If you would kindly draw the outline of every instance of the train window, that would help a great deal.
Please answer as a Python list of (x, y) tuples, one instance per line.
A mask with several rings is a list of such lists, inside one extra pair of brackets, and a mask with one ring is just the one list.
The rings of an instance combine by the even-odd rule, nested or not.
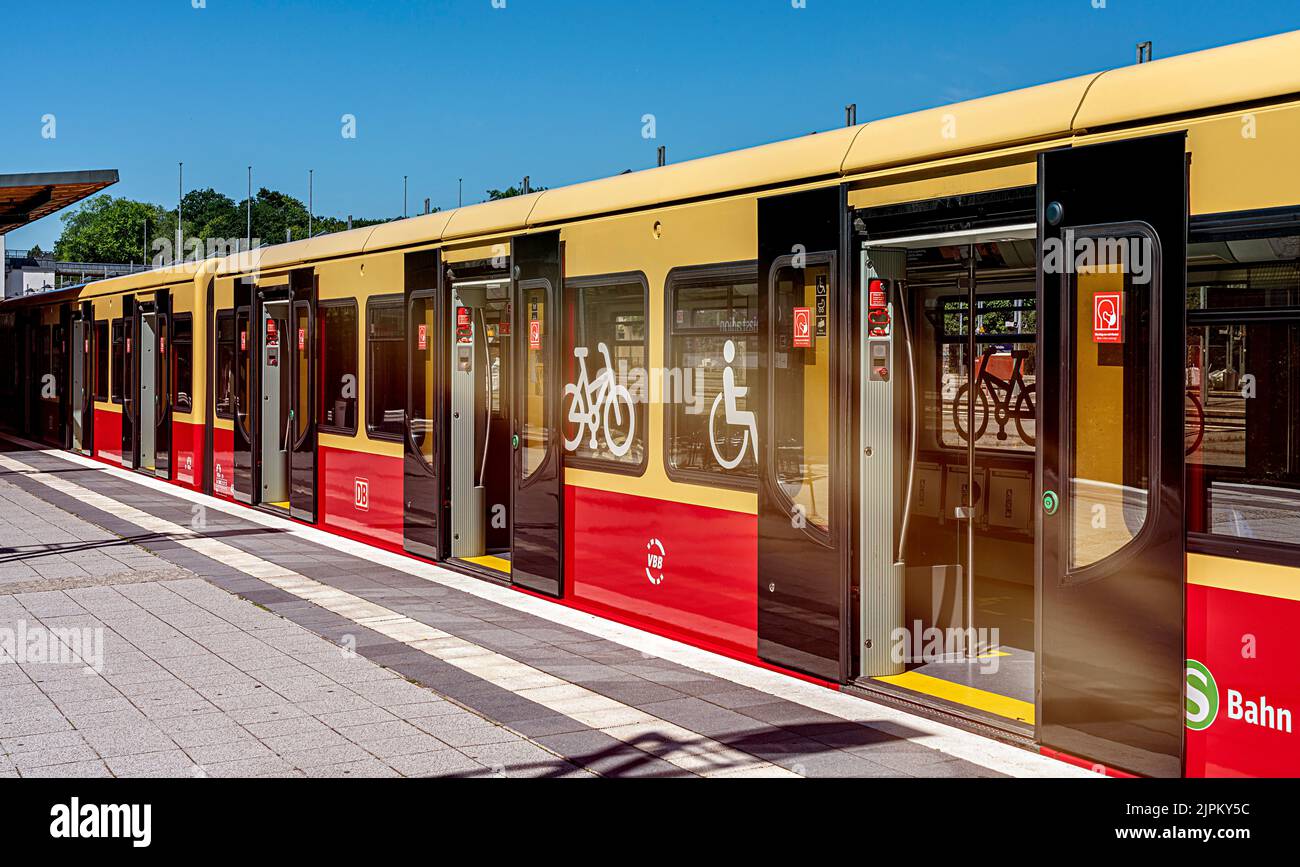
[(1188, 280), (1187, 393), (1185, 399), (1185, 429), (1188, 472), (1188, 530), (1250, 543), (1300, 543), (1300, 235), (1192, 243), (1189, 249)]
[(803, 333), (795, 333), (796, 310), (815, 311), (820, 303), (835, 296), (833, 263), (830, 255), (810, 253), (804, 268), (795, 268), (790, 256), (779, 261), (770, 276), (775, 322), (774, 364), (770, 372), (772, 379), (772, 406), (775, 410), (773, 450), (777, 482), (792, 506), (790, 512), (809, 528), (825, 531), (830, 527), (831, 382), (832, 342), (824, 321), (813, 327), (809, 317), (801, 317)]
[(648, 290), (643, 274), (623, 274), (565, 281), (565, 290), (570, 358), (562, 367), (568, 371), (561, 407), (567, 463), (578, 467), (585, 463), (599, 469), (614, 469), (640, 474), (646, 461), (646, 407), (649, 383), (646, 311)]
[(111, 369), (111, 400), (116, 403), (122, 403), (123, 386), (125, 370), (124, 320), (119, 319), (112, 322), (111, 331), (112, 354)]
[(235, 312), (231, 310), (218, 311), (216, 318), (216, 352), (214, 410), (216, 416), (225, 419), (234, 419), (236, 335)]
[(172, 339), (175, 367), (172, 398), (175, 411), (179, 413), (192, 413), (193, 349), (193, 319), (191, 314), (178, 314), (174, 316), (173, 327), (174, 331)]
[(748, 393), (751, 374), (757, 363), (757, 272), (754, 263), (731, 266), (678, 269), (669, 274), (666, 294), (668, 299), (669, 366), (662, 377), (661, 398), (668, 407), (665, 422), (667, 469), (671, 477), (717, 485), (751, 489), (756, 485), (756, 445), (751, 424), (759, 396)]
[(355, 435), (356, 429), (358, 337), (357, 330), (357, 304), (351, 300), (340, 302), (322, 302), (318, 305), (320, 360), (320, 399), (318, 403), (318, 423), (322, 431)]
[(403, 434), (405, 404), (404, 314), (401, 295), (370, 300), (367, 306), (367, 431), (373, 438), (399, 440)]
[(106, 403), (109, 399), (109, 374), (110, 356), (109, 325), (106, 320), (98, 320), (93, 323), (93, 340), (95, 364), (94, 369), (94, 400)]
[[(1151, 348), (1152, 287), (1159, 287), (1159, 261), (1154, 261), (1146, 279), (1130, 263), (1127, 244), (1098, 244), (1098, 261), (1094, 267), (1080, 268), (1070, 277), (1074, 314), (1068, 340), (1074, 363), (1069, 399), (1070, 424), (1069, 505), (1069, 569), (1078, 570), (1099, 562), (1126, 547), (1146, 525), (1151, 484), (1152, 401), (1150, 391), (1152, 375)], [(1145, 245), (1148, 257), (1155, 257), (1154, 246), (1144, 234), (1115, 238)]]

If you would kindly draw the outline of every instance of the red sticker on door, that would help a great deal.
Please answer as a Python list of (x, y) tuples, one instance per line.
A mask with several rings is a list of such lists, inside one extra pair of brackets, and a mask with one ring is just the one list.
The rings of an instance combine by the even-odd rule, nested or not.
[(529, 343), (530, 349), (537, 350), (541, 350), (541, 321), (538, 319), (531, 319), (529, 325)]
[(417, 328), (418, 348), (421, 352), (427, 350), (427, 324), (419, 324)]
[(1122, 316), (1123, 292), (1099, 292), (1094, 295), (1094, 308), (1093, 339), (1095, 343), (1123, 343)]
[(247, 351), (247, 331), (240, 331), (240, 351)]
[(306, 350), (305, 329), (300, 327), (297, 331), (298, 350), (301, 351)]
[(812, 316), (810, 307), (794, 307), (793, 312), (793, 337), (792, 344), (794, 348), (811, 348), (812, 331), (811, 324)]

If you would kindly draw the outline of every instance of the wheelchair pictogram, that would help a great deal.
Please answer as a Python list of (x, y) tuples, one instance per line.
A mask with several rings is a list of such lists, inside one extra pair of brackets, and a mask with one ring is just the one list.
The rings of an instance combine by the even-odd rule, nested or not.
[[(722, 391), (717, 395), (712, 405), (709, 420), (709, 442), (714, 458), (723, 469), (731, 470), (739, 465), (747, 452), (751, 452), (757, 462), (757, 427), (754, 412), (738, 409), (738, 400), (746, 396), (749, 387), (736, 385), (733, 365), (736, 349), (733, 341), (727, 340), (724, 347), (724, 358), (726, 366), (724, 370)], [(716, 428), (716, 418), (720, 406), (724, 407), (724, 418), (726, 425), (735, 428), (742, 428), (738, 447), (733, 457), (725, 458), (719, 448), (720, 443)], [(734, 433), (728, 432), (722, 438), (722, 444), (734, 444), (736, 440)]]

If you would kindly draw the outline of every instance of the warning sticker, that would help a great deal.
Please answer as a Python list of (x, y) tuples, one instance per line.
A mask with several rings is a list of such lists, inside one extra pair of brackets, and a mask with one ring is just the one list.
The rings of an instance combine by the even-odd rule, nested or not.
[(792, 345), (796, 348), (811, 348), (812, 334), (812, 312), (810, 307), (794, 307), (793, 312), (793, 334)]
[(1093, 339), (1095, 343), (1123, 343), (1122, 327), (1123, 297), (1122, 292), (1099, 292), (1094, 295), (1094, 308)]

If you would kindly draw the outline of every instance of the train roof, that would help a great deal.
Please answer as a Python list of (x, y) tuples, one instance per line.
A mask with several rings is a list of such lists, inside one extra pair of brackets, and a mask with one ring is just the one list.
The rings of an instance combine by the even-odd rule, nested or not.
[(425, 244), (453, 242), (541, 228), (574, 220), (798, 182), (844, 177), (947, 157), (1052, 140), (1127, 125), (1300, 94), (1300, 30), (1105, 71), (787, 140), (525, 195), (259, 249), (231, 257), (113, 278), (93, 285), (104, 292), (161, 286), (192, 277), (201, 266), (210, 273), (231, 274), (290, 267), (304, 262)]

